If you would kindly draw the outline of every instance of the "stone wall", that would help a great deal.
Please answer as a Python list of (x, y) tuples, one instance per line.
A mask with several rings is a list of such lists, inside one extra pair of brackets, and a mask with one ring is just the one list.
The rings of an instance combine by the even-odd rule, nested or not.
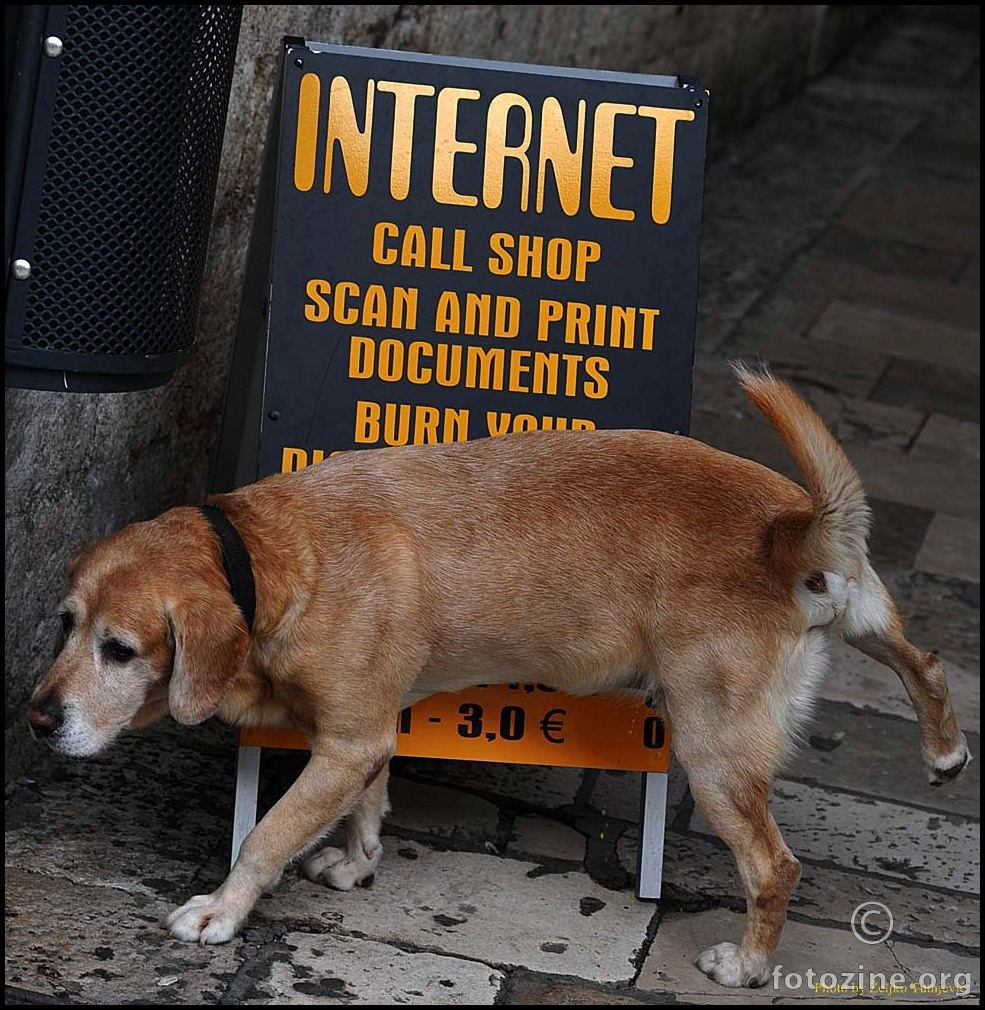
[(7, 776), (22, 773), (42, 756), (28, 739), (21, 711), (31, 687), (48, 662), (56, 623), (53, 617), (66, 559), (84, 541), (178, 503), (200, 500), (210, 479), (267, 119), (281, 37), (293, 34), (317, 41), (491, 59), (664, 74), (696, 74), (712, 94), (710, 157), (723, 150), (731, 134), (802, 87), (840, 55), (873, 19), (893, 9), (883, 5), (249, 5), (244, 10), (214, 214), (214, 225), (199, 325), (198, 358), (162, 388), (143, 392), (89, 395), (10, 390), (6, 393), (6, 697), (5, 751)]

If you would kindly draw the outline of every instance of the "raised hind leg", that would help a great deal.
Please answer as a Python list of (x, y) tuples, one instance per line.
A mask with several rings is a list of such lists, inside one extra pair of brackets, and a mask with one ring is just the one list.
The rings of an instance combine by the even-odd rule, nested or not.
[(970, 760), (970, 752), (954, 712), (943, 663), (938, 655), (918, 649), (906, 639), (902, 618), (887, 589), (872, 569), (868, 565), (847, 612), (843, 637), (847, 643), (894, 670), (902, 682), (917, 716), (921, 740), (921, 754), (931, 785), (939, 785), (955, 780)]

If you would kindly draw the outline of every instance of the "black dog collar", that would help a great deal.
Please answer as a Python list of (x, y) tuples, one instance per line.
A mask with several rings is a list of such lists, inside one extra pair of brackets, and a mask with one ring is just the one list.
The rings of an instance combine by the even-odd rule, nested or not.
[(210, 505), (202, 505), (200, 509), (219, 539), (220, 543), (224, 570), (234, 599), (244, 615), (248, 628), (252, 634), (256, 604), (255, 583), (249, 553), (234, 525), (220, 508)]

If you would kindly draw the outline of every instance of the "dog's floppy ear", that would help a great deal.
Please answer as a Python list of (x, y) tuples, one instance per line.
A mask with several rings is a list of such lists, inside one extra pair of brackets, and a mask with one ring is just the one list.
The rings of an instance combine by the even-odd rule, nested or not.
[(174, 603), (169, 609), (168, 618), (174, 641), (174, 662), (169, 688), (169, 706), (171, 715), (176, 721), (188, 725), (197, 724), (213, 716), (246, 658), (250, 645), (250, 637), (243, 615), (230, 596), (215, 598), (208, 596)]

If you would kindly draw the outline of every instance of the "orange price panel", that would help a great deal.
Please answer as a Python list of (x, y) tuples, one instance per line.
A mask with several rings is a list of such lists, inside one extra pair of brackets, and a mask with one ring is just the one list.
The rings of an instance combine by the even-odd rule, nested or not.
[[(575, 697), (533, 684), (501, 684), (470, 688), (461, 692), (436, 694), (400, 712), (397, 727), (397, 755), (654, 772), (669, 770), (670, 738), (662, 714), (639, 700), (610, 695)], [(299, 732), (244, 728), (239, 739), (243, 746), (307, 748), (306, 740)]]

